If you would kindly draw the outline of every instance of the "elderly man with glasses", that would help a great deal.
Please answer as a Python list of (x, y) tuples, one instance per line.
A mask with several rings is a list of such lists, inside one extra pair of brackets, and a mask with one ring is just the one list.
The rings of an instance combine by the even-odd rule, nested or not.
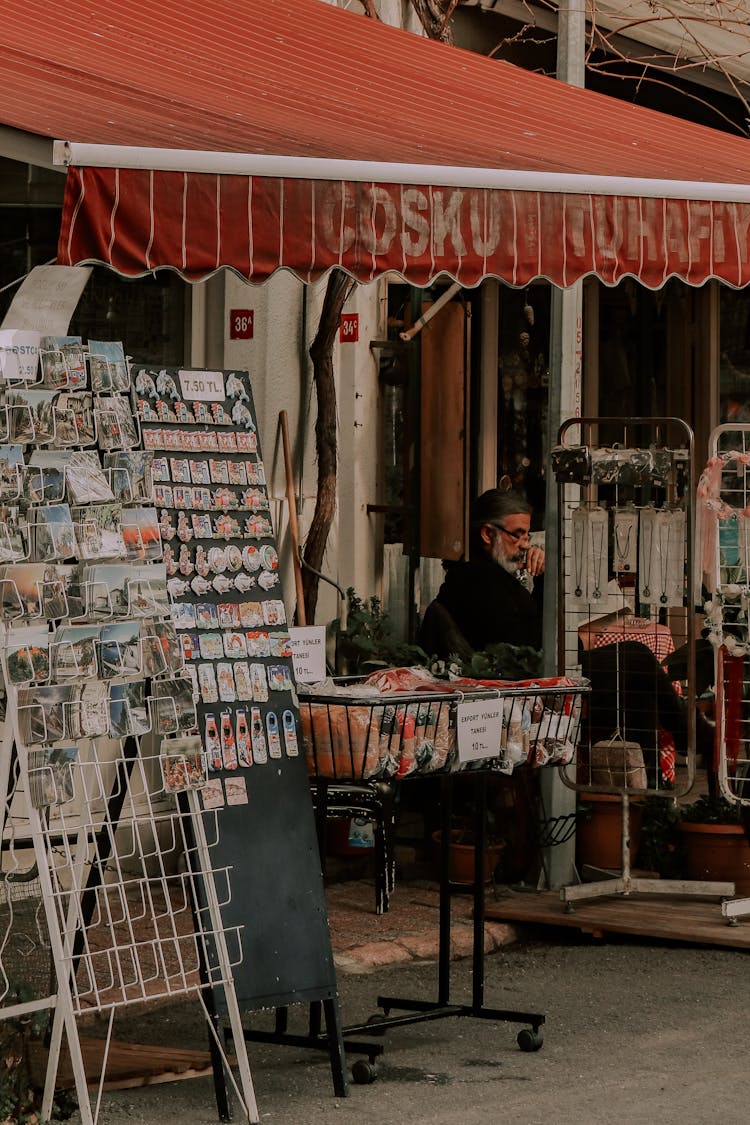
[(544, 574), (544, 550), (530, 545), (531, 506), (516, 492), (492, 489), (485, 492), (473, 503), (470, 514), (469, 559), (446, 565), (446, 576), (436, 600), (450, 615), (473, 650), (480, 650), (500, 642), (541, 649), (541, 582), (535, 580)]
[[(425, 614), (420, 642), (425, 651), (446, 657), (454, 653), (464, 658), (499, 643), (542, 649), (542, 583), (536, 580), (544, 573), (544, 550), (530, 545), (531, 506), (517, 493), (492, 489), (480, 495), (470, 510), (469, 560), (446, 564), (446, 577), (435, 600)], [(643, 746), (658, 752), (658, 730), (663, 728), (673, 734), (678, 751), (685, 752), (688, 732), (686, 705), (652, 651), (638, 641), (625, 641), (582, 653), (584, 674), (591, 680), (592, 690), (588, 721), (592, 741), (608, 739), (618, 727)], [(707, 761), (712, 753), (714, 729), (701, 713), (696, 714), (697, 747)], [(655, 756), (646, 763), (654, 771)]]

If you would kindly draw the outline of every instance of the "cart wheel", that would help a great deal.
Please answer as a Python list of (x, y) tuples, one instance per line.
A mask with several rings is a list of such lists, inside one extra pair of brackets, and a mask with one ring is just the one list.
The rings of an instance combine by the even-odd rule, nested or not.
[(526, 1052), (535, 1052), (541, 1049), (543, 1042), (543, 1034), (541, 1030), (533, 1030), (528, 1028), (524, 1028), (517, 1034), (517, 1043), (521, 1051)]
[(364, 1059), (357, 1059), (352, 1065), (352, 1078), (355, 1084), (360, 1085), (366, 1085), (371, 1084), (376, 1080), (378, 1073), (375, 1063)]
[(386, 1026), (380, 1026), (385, 1024), (387, 1017), (381, 1013), (373, 1013), (366, 1021), (367, 1027), (371, 1029), (369, 1034), (384, 1036), (387, 1030)]

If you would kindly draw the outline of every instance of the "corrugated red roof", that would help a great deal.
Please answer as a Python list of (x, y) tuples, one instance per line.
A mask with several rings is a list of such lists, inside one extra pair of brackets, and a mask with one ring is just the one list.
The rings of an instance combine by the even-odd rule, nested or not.
[(87, 142), (522, 169), (723, 182), (750, 183), (750, 144), (742, 139), (557, 82), (498, 61), (424, 39), (317, 0), (225, 0), (214, 4), (192, 0), (65, 0), (3, 0), (0, 51), (0, 123), (45, 136)]

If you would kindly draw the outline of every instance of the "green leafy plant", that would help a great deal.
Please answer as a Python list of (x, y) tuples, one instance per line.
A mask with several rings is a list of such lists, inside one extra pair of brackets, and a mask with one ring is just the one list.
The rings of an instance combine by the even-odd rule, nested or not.
[(693, 823), (735, 825), (741, 824), (741, 806), (737, 803), (731, 802), (722, 796), (706, 794), (700, 797), (694, 802), (681, 806), (679, 814), (682, 821)]
[(455, 653), (446, 660), (430, 658), (429, 667), (434, 675), (461, 676), (477, 679), (495, 679), (518, 680), (538, 677), (543, 674), (543, 657), (541, 652), (529, 646), (517, 646), (505, 643), (500, 643), (476, 652), (466, 659)]
[(682, 842), (677, 828), (682, 815), (675, 801), (667, 798), (651, 797), (641, 802), (642, 816), (637, 861), (639, 866), (657, 873), (663, 877), (678, 877), (682, 875)]
[(346, 628), (342, 630), (339, 622), (334, 622), (333, 629), (337, 636), (337, 665), (342, 665), (339, 670), (352, 675), (363, 674), (381, 667), (396, 666), (427, 665), (430, 657), (419, 647), (396, 638), (394, 623), (376, 596), (362, 600), (350, 586), (347, 590), (348, 611)]

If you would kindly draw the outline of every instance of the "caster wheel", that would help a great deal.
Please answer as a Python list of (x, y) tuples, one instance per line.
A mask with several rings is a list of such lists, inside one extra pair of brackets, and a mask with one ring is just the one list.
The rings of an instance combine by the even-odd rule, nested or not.
[(360, 1085), (366, 1085), (371, 1084), (377, 1079), (377, 1068), (374, 1063), (364, 1059), (357, 1059), (352, 1066), (352, 1078), (355, 1084)]
[(367, 1027), (370, 1029), (369, 1034), (383, 1036), (385, 1035), (387, 1029), (384, 1025), (386, 1020), (386, 1016), (380, 1013), (376, 1013), (367, 1018)]
[(517, 1034), (517, 1043), (521, 1051), (526, 1052), (534, 1052), (540, 1050), (543, 1044), (543, 1034), (541, 1030), (535, 1031), (531, 1029), (524, 1028)]

